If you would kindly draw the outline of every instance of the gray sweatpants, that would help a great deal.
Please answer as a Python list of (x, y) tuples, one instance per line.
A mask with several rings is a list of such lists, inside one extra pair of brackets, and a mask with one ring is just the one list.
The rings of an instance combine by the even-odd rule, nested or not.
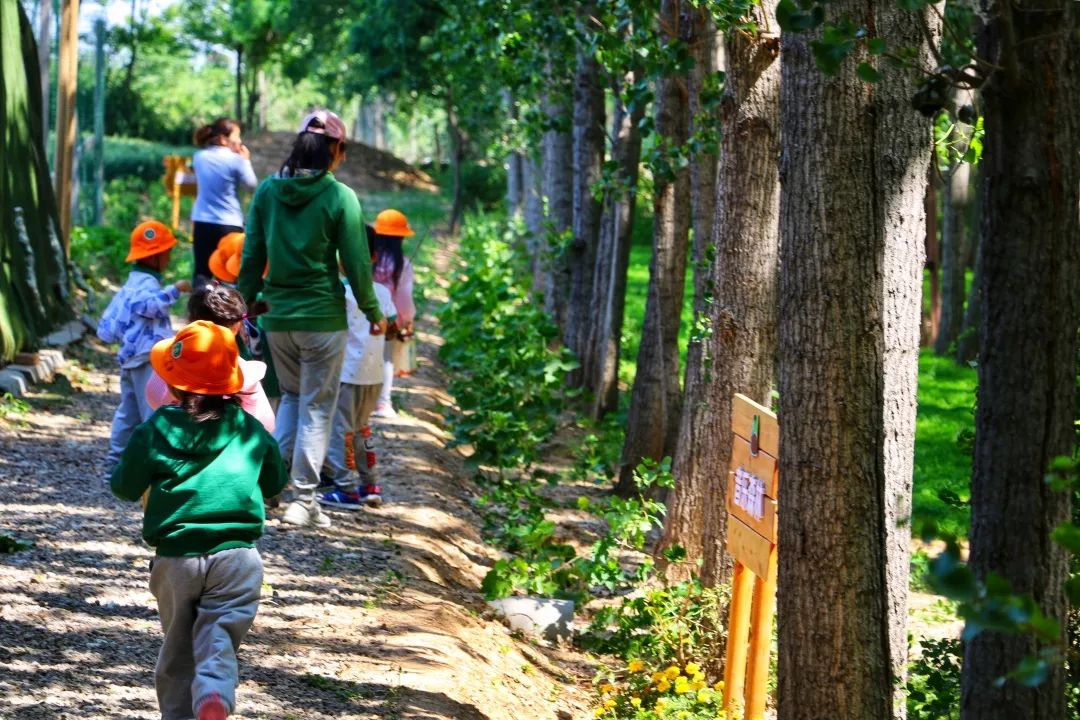
[(258, 608), (263, 572), (261, 558), (254, 548), (236, 548), (196, 557), (155, 557), (150, 580), (150, 588), (158, 603), (160, 618), (165, 636), (155, 670), (155, 683), (162, 720), (194, 720), (198, 707), (215, 692), (232, 712), (235, 707), (235, 689), (238, 683), (238, 670), (236, 652), (254, 620)]
[(339, 387), (339, 381), (347, 337), (346, 331), (320, 332), (294, 331), (268, 331), (267, 337), (282, 395), (276, 418), (275, 436), (283, 456), (290, 465), (290, 476), (296, 500), (313, 504), (320, 471), (326, 456)]
[(122, 368), (120, 372), (120, 401), (113, 418), (107, 464), (111, 467), (117, 463), (136, 426), (148, 419), (153, 412), (146, 399), (145, 392), (146, 385), (153, 374), (153, 368), (148, 361), (133, 368)]

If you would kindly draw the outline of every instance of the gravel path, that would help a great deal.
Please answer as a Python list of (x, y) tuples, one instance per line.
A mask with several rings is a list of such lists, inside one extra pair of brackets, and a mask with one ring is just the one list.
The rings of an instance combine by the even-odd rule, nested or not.
[[(444, 448), (441, 407), (449, 403), (434, 356), (440, 340), (429, 318), (418, 333), (421, 369), (396, 392), (406, 412), (378, 427), (386, 504), (380, 509), (334, 514), (335, 526), (325, 531), (287, 529), (272, 517), (260, 545), (267, 571), (263, 602), (253, 630), (242, 649), (237, 719), (404, 718), (487, 720), (586, 717), (590, 666), (580, 656), (561, 648), (541, 648), (514, 638), (488, 617), (477, 587), (494, 555), (480, 540), (459, 455)], [(52, 385), (36, 389), (25, 403), (6, 401), (0, 407), (0, 533), (33, 543), (31, 548), (0, 556), (0, 720), (83, 718), (158, 718), (151, 674), (161, 638), (155, 603), (147, 588), (150, 549), (141, 542), (139, 507), (112, 498), (102, 466), (118, 385), (111, 354), (92, 339), (68, 349), (69, 362)]]

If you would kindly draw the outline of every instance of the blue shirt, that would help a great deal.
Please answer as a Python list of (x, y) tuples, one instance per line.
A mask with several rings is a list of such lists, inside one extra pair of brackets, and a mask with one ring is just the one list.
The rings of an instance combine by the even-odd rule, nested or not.
[(118, 359), (122, 368), (133, 368), (148, 362), (150, 349), (157, 342), (174, 336), (169, 310), (180, 294), (173, 284), (162, 288), (158, 274), (150, 270), (136, 266), (132, 270), (127, 281), (107, 307), (98, 324), (97, 336), (106, 343), (121, 342)]
[(198, 185), (198, 189), (192, 212), (192, 221), (240, 227), (244, 226), (244, 216), (237, 193), (237, 188), (239, 184), (250, 190), (254, 190), (258, 184), (251, 162), (224, 146), (211, 146), (195, 153), (193, 163)]

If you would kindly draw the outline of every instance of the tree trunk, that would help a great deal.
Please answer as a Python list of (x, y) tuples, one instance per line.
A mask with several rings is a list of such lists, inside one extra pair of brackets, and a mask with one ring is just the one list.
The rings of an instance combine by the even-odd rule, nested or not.
[[(643, 458), (660, 459), (674, 454), (681, 408), (678, 338), (688, 251), (690, 216), (689, 197), (690, 181), (688, 168), (672, 167), (655, 175), (653, 245), (647, 300), (625, 440), (621, 460), (617, 493), (625, 496), (634, 494), (633, 471)], [(688, 112), (685, 76), (671, 75), (660, 79), (657, 90), (656, 115), (657, 142), (672, 148), (684, 145), (688, 135)], [(662, 0), (660, 15), (661, 39), (668, 46), (682, 41), (681, 22), (682, 0)]]
[(47, 145), (50, 126), (50, 113), (49, 109), (50, 89), (50, 79), (52, 23), (52, 0), (40, 0), (38, 10), (37, 47), (41, 92), (41, 96), (44, 100), (42, 119), (42, 146)]
[[(975, 243), (975, 257), (972, 286), (964, 312), (963, 323), (957, 344), (956, 363), (966, 364), (975, 360), (979, 351), (981, 331), (982, 299), (983, 252), (981, 238), (982, 233), (978, 228), (974, 228), (979, 238)], [(981, 181), (977, 181), (977, 187), (981, 187)], [(978, 191), (977, 198), (982, 194)]]
[[(674, 464), (675, 488), (669, 499), (661, 550), (679, 544), (687, 550), (689, 563), (669, 568), (671, 579), (683, 579), (700, 559), (702, 580), (711, 585), (725, 583), (732, 570), (726, 548), (726, 474), (732, 450), (731, 413), (733, 395), (740, 391), (768, 407), (775, 374), (779, 187), (778, 165), (780, 134), (779, 100), (780, 82), (779, 45), (776, 38), (733, 33), (726, 43), (727, 70), (719, 175), (715, 190), (714, 254), (705, 276), (698, 308), (705, 330), (692, 337), (687, 363), (685, 397)], [(775, 12), (776, 0), (768, 0), (753, 9), (759, 27), (767, 27)]]
[[(448, 90), (445, 102), (448, 134), (450, 141), (451, 167), (453, 182), (452, 194), (453, 198), (449, 226), (449, 234), (455, 235), (463, 213), (462, 163), (464, 152), (464, 144), (452, 90)], [(375, 125), (377, 129), (381, 124), (381, 100), (377, 100), (378, 110)], [(376, 144), (380, 138), (376, 136)]]
[[(627, 277), (638, 181), (641, 150), (640, 123), (645, 113), (645, 103), (635, 103), (630, 113), (619, 97), (623, 83), (615, 87), (616, 102), (612, 125), (614, 141), (611, 157), (617, 168), (615, 186), (607, 195), (602, 222), (593, 282), (592, 316), (584, 358), (591, 362), (584, 367), (586, 385), (592, 393), (591, 416), (596, 419), (618, 408), (618, 377), (621, 335), (624, 318)], [(640, 74), (628, 74), (624, 84), (632, 83)]]
[(564, 327), (564, 342), (578, 358), (582, 366), (568, 374), (567, 381), (571, 387), (583, 386), (586, 376), (583, 368), (595, 366), (595, 357), (586, 357), (589, 327), (595, 322), (596, 309), (593, 303), (593, 284), (602, 212), (601, 202), (594, 196), (593, 187), (601, 178), (605, 149), (604, 114), (604, 92), (601, 81), (599, 64), (594, 50), (588, 48), (588, 37), (592, 32), (589, 21), (595, 10), (595, 3), (585, 3), (578, 10), (579, 33), (584, 36), (582, 47), (578, 47), (574, 91), (573, 132), (573, 238), (566, 253), (569, 275), (569, 300)]
[(545, 100), (545, 112), (553, 128), (545, 132), (543, 150), (543, 193), (548, 205), (548, 221), (549, 231), (545, 232), (540, 247), (539, 276), (533, 286), (542, 291), (546, 310), (560, 327), (564, 326), (569, 285), (566, 262), (562, 250), (567, 234), (572, 232), (573, 216), (573, 146), (571, 134), (566, 130), (569, 116), (566, 98), (558, 89), (552, 89)]
[[(709, 271), (716, 200), (718, 158), (716, 153), (702, 150), (695, 153), (690, 162), (692, 232), (693, 236), (691, 255), (693, 277), (695, 318), (702, 309), (703, 291)], [(707, 145), (706, 139), (711, 135), (711, 109), (704, 106), (702, 92), (717, 70), (717, 45), (718, 37), (714, 21), (706, 6), (687, 6), (683, 11), (694, 15), (685, 21), (696, 22), (693, 43), (690, 48), (694, 63), (689, 75), (689, 88), (690, 136), (697, 136), (703, 145)], [(766, 22), (772, 22), (771, 15)]]
[[(941, 265), (942, 277), (941, 300), (941, 319), (933, 351), (939, 355), (948, 354), (959, 336), (963, 317), (965, 294), (965, 267), (963, 250), (966, 246), (965, 232), (968, 207), (968, 193), (970, 181), (970, 164), (961, 162), (953, 168), (945, 181), (943, 191), (943, 218), (941, 240)], [(969, 100), (957, 92), (957, 104), (965, 104)]]
[(543, 218), (542, 171), (540, 164), (531, 153), (523, 153), (521, 166), (522, 170), (522, 190), (523, 216), (529, 236), (529, 243), (531, 268), (535, 274), (536, 259), (539, 251), (539, 244), (543, 229)]
[[(1049, 539), (1052, 529), (1070, 518), (1070, 495), (1053, 491), (1044, 479), (1048, 464), (1055, 456), (1072, 455), (1075, 443), (1077, 329), (1080, 318), (1080, 219), (1077, 211), (1080, 200), (1080, 119), (1075, 111), (1080, 105), (1080, 6), (1070, 0), (1046, 0), (1034, 8), (984, 4), (988, 20), (977, 36), (980, 55), (999, 66), (982, 88), (985, 134), (982, 168), (982, 321), (971, 503), (970, 564), (977, 577), (985, 579), (991, 571), (1009, 582), (1014, 593), (1031, 596), (1048, 616), (1065, 627), (1067, 604), (1062, 587), (1070, 569), (1064, 548)], [(1027, 634), (1012, 635), (984, 632), (968, 642), (964, 653), (961, 714), (965, 720), (1008, 717), (1012, 720), (1058, 720), (1066, 717), (1063, 663), (1052, 663), (1046, 681), (1031, 689), (1013, 681), (994, 682), (1046, 647)]]
[[(515, 149), (508, 154), (506, 159), (507, 189), (506, 195), (507, 211), (509, 216), (520, 216), (523, 212), (524, 197), (523, 164), (523, 155)], [(505, 110), (507, 114), (508, 124), (516, 126), (517, 116), (517, 108), (512, 92), (508, 89), (503, 89), (502, 93)]]
[(235, 85), (235, 119), (239, 121), (243, 116), (243, 100), (242, 96), (243, 90), (243, 46), (237, 46), (235, 50), (236, 54)]
[[(930, 122), (912, 110), (910, 76), (886, 69), (882, 81), (870, 85), (857, 77), (858, 50), (831, 78), (819, 72), (811, 50), (815, 33), (782, 34), (781, 107), (799, 109), (782, 115), (779, 342), (780, 472), (778, 623), (778, 720), (877, 719), (903, 718), (907, 644), (905, 632), (920, 311), (925, 230), (924, 201), (930, 152)], [(920, 67), (932, 64), (918, 22), (933, 23), (926, 8), (910, 13), (888, 2), (869, 6), (849, 0), (829, 5), (829, 14), (855, 16), (898, 47), (913, 47)]]
[(260, 68), (257, 74), (258, 109), (256, 126), (253, 129), (263, 132), (267, 129), (267, 125), (269, 108), (268, 87), (266, 72), (264, 69)]
[(938, 185), (937, 172), (928, 172), (928, 176), (924, 199), (926, 223), (925, 250), (925, 269), (929, 277), (929, 305), (926, 309), (929, 314), (922, 323), (920, 345), (930, 347), (936, 343), (939, 328), (941, 303), (940, 243), (938, 237), (937, 207)]

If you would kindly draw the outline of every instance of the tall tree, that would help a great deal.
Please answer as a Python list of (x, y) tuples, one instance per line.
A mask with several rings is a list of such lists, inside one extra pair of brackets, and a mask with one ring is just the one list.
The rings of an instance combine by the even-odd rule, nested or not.
[[(605, 101), (600, 64), (596, 55), (596, 3), (587, 2), (577, 5), (577, 33), (578, 41), (573, 98), (573, 237), (567, 249), (566, 260), (569, 276), (569, 302), (564, 324), (564, 339), (567, 346), (585, 363), (593, 364), (593, 357), (585, 361), (582, 356), (586, 352), (589, 327), (594, 323), (596, 310), (593, 306), (593, 280), (602, 213), (602, 206), (593, 189), (600, 179), (605, 155), (604, 107)], [(582, 385), (584, 374), (580, 368), (569, 373), (568, 382), (573, 386)]]
[[(1071, 516), (1069, 496), (1054, 491), (1042, 480), (1052, 457), (1073, 453), (1075, 441), (1077, 330), (1080, 319), (1080, 219), (1077, 215), (1080, 189), (1080, 117), (1080, 6), (1070, 0), (1042, 0), (1025, 5), (982, 2), (985, 23), (978, 33), (978, 54), (994, 67), (981, 91), (986, 133), (981, 171), (982, 186), (981, 281), (983, 306), (978, 374), (979, 384), (971, 503), (970, 564), (977, 577), (986, 578), (992, 571), (1009, 582), (1014, 592), (1032, 596), (1045, 613), (1063, 624), (1067, 605), (1062, 588), (1069, 569), (1064, 551), (1048, 538), (1054, 527)], [(961, 710), (964, 720), (997, 718), (1058, 720), (1066, 717), (1063, 666), (1052, 662), (1046, 681), (1036, 687), (994, 682), (1042, 648), (1030, 637), (983, 632), (965, 644)]]
[[(924, 230), (923, 203), (929, 158), (930, 125), (911, 109), (908, 76), (890, 72), (877, 83), (864, 83), (869, 57), (860, 47), (824, 75), (814, 61), (828, 55), (830, 37), (822, 30), (794, 34), (786, 29), (781, 39), (781, 152), (779, 353), (781, 510), (779, 514), (778, 665), (778, 718), (785, 720), (831, 717), (876, 720), (902, 717), (910, 507)], [(896, 45), (913, 49), (920, 68), (931, 63), (924, 33), (931, 25), (928, 8), (909, 13), (890, 2), (871, 4), (842, 0), (827, 4), (837, 18), (855, 18)], [(824, 675), (806, 668), (825, 668)]]
[(548, 229), (540, 245), (540, 260), (537, 265), (540, 276), (534, 286), (541, 288), (544, 295), (545, 309), (561, 327), (565, 324), (569, 285), (568, 268), (562, 248), (573, 228), (573, 137), (569, 131), (569, 111), (568, 94), (558, 87), (550, 87), (545, 98), (544, 110), (549, 128), (544, 136), (542, 162), (543, 174), (543, 193), (548, 207), (547, 220)]
[[(640, 126), (645, 116), (647, 102), (644, 98), (629, 91), (642, 73), (639, 67), (614, 88), (616, 97), (612, 122), (613, 137), (612, 160), (615, 174), (606, 195), (594, 273), (592, 306), (594, 314), (587, 337), (587, 349), (582, 358), (586, 385), (593, 393), (590, 415), (596, 419), (618, 407), (618, 372), (631, 239), (636, 205), (642, 141)], [(624, 92), (632, 98), (626, 103)]]
[[(714, 256), (707, 267), (687, 361), (685, 397), (673, 470), (676, 483), (669, 501), (661, 549), (676, 545), (686, 548), (690, 561), (703, 560), (702, 579), (711, 585), (727, 581), (731, 568), (726, 549), (725, 469), (729, 466), (732, 446), (731, 413), (733, 394), (741, 392), (768, 406), (775, 375), (779, 187), (778, 163), (780, 136), (780, 71), (778, 38), (766, 31), (775, 12), (776, 0), (767, 0), (752, 10), (751, 18), (758, 32), (732, 32), (726, 43), (726, 87), (721, 107), (722, 129), (718, 180), (715, 186), (715, 219), (711, 241)], [(683, 573), (692, 563), (675, 566)]]
[[(673, 63), (658, 81), (656, 105), (656, 146), (654, 151), (653, 248), (645, 314), (623, 450), (617, 492), (627, 494), (634, 492), (633, 472), (643, 457), (657, 459), (674, 454), (681, 404), (678, 337), (683, 299), (688, 250), (690, 217), (690, 181), (688, 167), (680, 161), (688, 136), (687, 78), (684, 65)], [(663, 0), (658, 19), (660, 40), (673, 56), (685, 48), (692, 24), (683, 22), (684, 0)]]

